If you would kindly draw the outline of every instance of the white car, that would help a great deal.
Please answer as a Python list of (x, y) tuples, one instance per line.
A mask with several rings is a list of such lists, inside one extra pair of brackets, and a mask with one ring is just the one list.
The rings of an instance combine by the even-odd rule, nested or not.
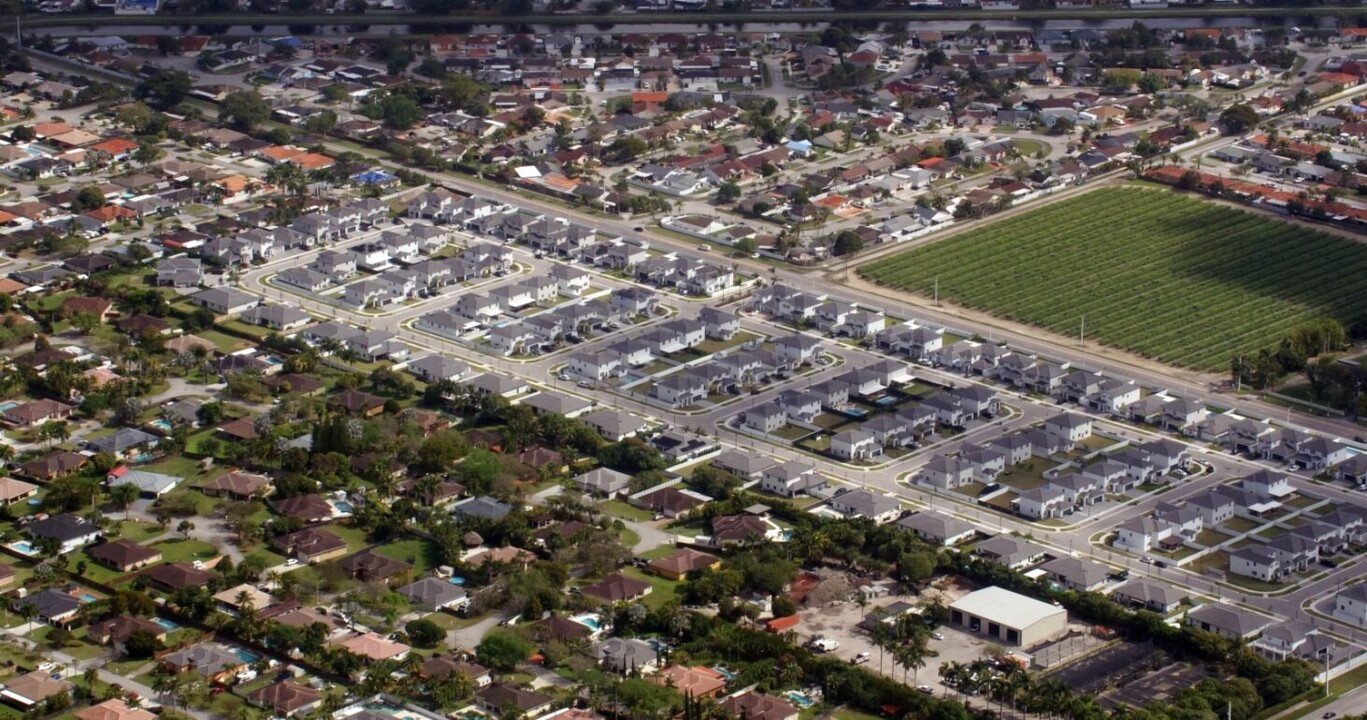
[(295, 566), (299, 564), (299, 559), (293, 557), (286, 560), (285, 565), (288, 566)]
[(810, 648), (814, 651), (821, 653), (826, 653), (831, 652), (839, 648), (839, 642), (825, 638), (814, 638), (809, 644)]

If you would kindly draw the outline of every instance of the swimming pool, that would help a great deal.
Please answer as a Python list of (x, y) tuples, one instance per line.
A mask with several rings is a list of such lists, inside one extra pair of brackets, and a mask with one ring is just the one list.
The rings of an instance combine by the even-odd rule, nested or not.
[(465, 584), (466, 580), (462, 577), (452, 577), (447, 580), (450, 584), (459, 586)]
[(233, 654), (245, 663), (250, 664), (254, 663), (261, 658), (256, 654), (241, 648), (234, 648), (232, 651)]
[(168, 434), (172, 433), (174, 429), (173, 425), (169, 421), (159, 418), (149, 422), (149, 425), (154, 428)]
[(20, 540), (8, 545), (8, 547), (24, 555), (37, 555), (39, 551), (37, 548), (27, 541)]
[(140, 453), (132, 458), (131, 461), (135, 463), (145, 463), (157, 459), (157, 456), (153, 454), (143, 452), (145, 453)]
[(18, 403), (12, 402), (4, 402), (0, 404), (0, 412), (4, 412), (19, 406)]
[(77, 599), (84, 603), (91, 603), (96, 601), (99, 599), (98, 597), (88, 593), (82, 593), (77, 595)]
[(601, 630), (601, 617), (595, 614), (580, 614), (582, 615), (571, 616), (570, 620), (585, 626), (596, 632)]
[(787, 691), (783, 695), (800, 708), (805, 709), (814, 705), (816, 701), (804, 694), (796, 691)]
[(336, 500), (331, 503), (337, 513), (344, 513), (348, 514), (353, 513), (354, 509), (352, 505), (348, 501), (340, 500)]
[(718, 665), (711, 668), (713, 670), (725, 678), (728, 682), (732, 680), (736, 677), (735, 673), (726, 667)]
[(156, 617), (151, 621), (168, 631), (173, 631), (180, 628), (179, 624), (164, 618)]

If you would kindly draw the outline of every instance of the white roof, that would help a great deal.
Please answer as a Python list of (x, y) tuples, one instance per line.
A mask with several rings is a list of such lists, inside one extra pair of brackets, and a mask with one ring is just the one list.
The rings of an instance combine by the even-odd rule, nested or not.
[(1053, 616), (1066, 614), (1065, 609), (995, 586), (973, 592), (954, 602), (950, 607), (982, 619), (1020, 630), (1027, 628), (1042, 620)]

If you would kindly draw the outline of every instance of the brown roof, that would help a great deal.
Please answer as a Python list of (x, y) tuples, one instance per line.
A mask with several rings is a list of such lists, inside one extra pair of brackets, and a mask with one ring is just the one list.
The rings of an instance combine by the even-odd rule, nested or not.
[(88, 630), (89, 637), (98, 638), (106, 638), (115, 642), (121, 642), (129, 638), (133, 632), (142, 631), (148, 632), (157, 637), (163, 637), (166, 633), (166, 629), (153, 621), (143, 618), (127, 616), (118, 616), (91, 623)]
[(126, 539), (119, 539), (110, 542), (106, 542), (87, 549), (87, 555), (98, 561), (116, 568), (129, 567), (136, 564), (151, 562), (161, 559), (162, 553), (156, 550)]
[(252, 440), (258, 437), (254, 421), (249, 418), (239, 418), (222, 423), (217, 429), (220, 432), (231, 437), (246, 440)]
[(248, 700), (254, 704), (274, 709), (278, 714), (289, 714), (319, 702), (323, 699), (322, 693), (310, 687), (299, 684), (291, 680), (285, 680), (260, 689), (248, 695)]
[(768, 525), (763, 519), (750, 515), (715, 516), (712, 521), (712, 530), (714, 541), (744, 541), (756, 539), (763, 539), (768, 530)]
[(71, 297), (62, 302), (62, 309), (65, 314), (73, 315), (80, 313), (88, 313), (98, 316), (102, 316), (109, 311), (112, 305), (112, 301), (106, 298), (88, 297)]
[(433, 678), (452, 673), (459, 673), (473, 680), (489, 673), (488, 669), (479, 664), (465, 661), (453, 656), (439, 657), (434, 656), (423, 663), (422, 670), (422, 676)]
[(684, 574), (709, 568), (719, 561), (718, 557), (690, 548), (682, 548), (667, 556), (653, 561), (649, 565), (652, 569), (670, 574)]
[(726, 686), (727, 681), (725, 677), (715, 670), (704, 666), (689, 667), (677, 665), (670, 665), (662, 670), (651, 681), (666, 687), (671, 687), (677, 692), (686, 696), (697, 698), (707, 697), (718, 692)]
[(641, 497), (636, 500), (639, 504), (653, 510), (665, 511), (675, 514), (687, 512), (704, 503), (704, 501), (671, 486), (650, 493)]
[(328, 519), (332, 516), (333, 507), (317, 494), (310, 494), (280, 499), (272, 502), (276, 510), (281, 514), (296, 517), (306, 522), (318, 522)]
[(40, 702), (45, 699), (63, 692), (69, 692), (73, 687), (71, 683), (64, 680), (58, 680), (51, 678), (47, 672), (34, 671), (5, 682), (5, 688), (8, 692), (34, 702)]
[(555, 451), (538, 446), (523, 451), (516, 456), (516, 460), (521, 463), (538, 469), (547, 466), (558, 466), (564, 463), (562, 455)]
[(299, 531), (278, 537), (273, 541), (275, 546), (288, 554), (292, 554), (307, 557), (317, 557), (347, 547), (346, 542), (336, 534), (321, 528), (307, 528)]
[(255, 494), (271, 485), (271, 479), (262, 475), (232, 471), (207, 483), (205, 487), (209, 489), (241, 496), (247, 496)]
[(140, 334), (148, 330), (162, 332), (171, 328), (165, 319), (143, 314), (138, 314), (124, 318), (117, 323), (119, 329), (126, 333), (133, 334)]
[(310, 375), (295, 373), (287, 373), (264, 378), (263, 382), (273, 388), (279, 388), (288, 383), (290, 392), (295, 392), (305, 394), (313, 393), (325, 387), (325, 383)]
[(43, 478), (60, 476), (75, 471), (89, 462), (88, 458), (76, 453), (65, 451), (57, 451), (39, 459), (23, 463), (20, 467), (25, 476)]
[(176, 590), (193, 586), (205, 586), (215, 577), (212, 573), (202, 570), (198, 570), (188, 563), (179, 562), (157, 565), (147, 570), (142, 574), (158, 584)]
[(543, 641), (558, 641), (563, 642), (582, 638), (586, 638), (591, 634), (588, 626), (557, 616), (553, 616), (532, 624), (534, 635)]
[(337, 394), (330, 402), (354, 414), (360, 412), (373, 410), (383, 406), (385, 402), (384, 398), (360, 391), (349, 389)]
[(609, 602), (616, 602), (636, 598), (651, 588), (650, 583), (626, 577), (620, 574), (612, 574), (597, 583), (583, 587), (581, 590), (584, 595), (600, 599)]
[(750, 720), (783, 720), (797, 715), (798, 709), (792, 703), (775, 696), (752, 691), (742, 694), (726, 698), (720, 704), (721, 708), (734, 716), (746, 718)]
[(371, 550), (366, 550), (342, 559), (340, 563), (341, 567), (353, 578), (365, 581), (381, 581), (403, 572), (411, 570), (413, 566), (408, 563), (381, 555)]
[(110, 699), (75, 713), (75, 717), (79, 720), (154, 720), (157, 716), (145, 709), (129, 707), (122, 699)]

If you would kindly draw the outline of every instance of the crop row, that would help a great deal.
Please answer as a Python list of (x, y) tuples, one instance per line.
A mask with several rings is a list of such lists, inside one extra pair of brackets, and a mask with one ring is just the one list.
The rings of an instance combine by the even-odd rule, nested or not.
[(1223, 368), (1231, 355), (1266, 348), (1311, 318), (1326, 316), (1347, 320), (1367, 306), (1367, 247), (1343, 239), (1236, 210), (1172, 194), (1115, 188), (1099, 190), (862, 268), (865, 277), (888, 286), (927, 294), (938, 283), (940, 298), (1072, 335), (1086, 316), (1087, 337), (1169, 362), (1207, 369)]

